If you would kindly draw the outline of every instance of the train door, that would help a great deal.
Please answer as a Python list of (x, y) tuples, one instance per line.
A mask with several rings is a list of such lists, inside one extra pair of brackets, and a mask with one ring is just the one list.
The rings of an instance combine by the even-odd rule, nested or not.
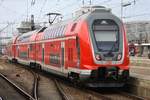
[(64, 55), (65, 49), (64, 51), (65, 43), (63, 40), (61, 43), (61, 69), (63, 73), (65, 69), (64, 62), (65, 58), (64, 60), (65, 57)]
[(30, 44), (29, 47), (29, 59), (35, 62), (36, 58), (35, 60), (35, 53), (36, 55), (35, 51), (36, 52), (35, 48), (35, 44)]
[(78, 42), (77, 37), (73, 37), (75, 38), (72, 38), (68, 40), (67, 39), (66, 51), (65, 49), (67, 59), (66, 60), (66, 66), (72, 68), (78, 68), (79, 67), (78, 62), (79, 64), (79, 54), (78, 49), (79, 51), (78, 46), (77, 42), (78, 44), (77, 40)]

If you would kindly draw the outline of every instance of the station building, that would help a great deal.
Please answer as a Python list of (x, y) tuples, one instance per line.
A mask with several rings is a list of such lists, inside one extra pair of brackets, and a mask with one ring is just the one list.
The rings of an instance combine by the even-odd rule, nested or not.
[(127, 22), (125, 23), (127, 34), (128, 40), (129, 42), (140, 43), (138, 42), (143, 43), (150, 43), (150, 21), (133, 21), (131, 22)]

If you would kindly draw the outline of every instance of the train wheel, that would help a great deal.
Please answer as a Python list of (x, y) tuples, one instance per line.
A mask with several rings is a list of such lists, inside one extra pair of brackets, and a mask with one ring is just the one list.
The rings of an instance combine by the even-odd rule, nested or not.
[(30, 66), (30, 67), (34, 69), (35, 67), (35, 63), (32, 63), (31, 61)]
[(35, 69), (40, 70), (41, 70), (41, 65), (39, 64), (35, 64)]
[(129, 78), (129, 70), (124, 70), (122, 74), (123, 78), (123, 79), (128, 80)]
[(79, 82), (79, 74), (71, 72), (71, 73), (68, 74), (68, 77), (71, 82), (76, 86)]
[(13, 63), (17, 63), (17, 60), (16, 59), (12, 59), (11, 62)]

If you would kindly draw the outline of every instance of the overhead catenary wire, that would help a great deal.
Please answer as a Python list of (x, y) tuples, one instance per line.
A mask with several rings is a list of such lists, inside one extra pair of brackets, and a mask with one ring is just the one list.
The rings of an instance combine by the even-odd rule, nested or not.
[[(60, 10), (64, 9), (62, 10), (67, 9), (70, 7), (74, 8), (73, 7), (73, 6), (77, 6), (75, 7), (78, 8), (78, 6), (81, 6), (83, 4), (79, 5), (77, 5), (77, 4), (81, 3), (76, 1), (74, 2), (72, 2), (60, 8), (59, 9), (55, 7), (57, 9), (52, 10), (55, 12), (62, 11)], [(93, 0), (93, 4), (94, 6), (96, 1), (97, 4), (108, 4), (112, 2), (112, 0), (105, 0), (101, 1), (97, 0)], [(115, 3), (112, 5), (115, 5), (113, 8), (121, 7), (119, 6), (120, 4), (120, 2)], [(68, 17), (69, 13), (71, 17), (72, 13), (68, 12), (66, 14), (65, 13), (63, 17), (66, 16)], [(130, 2), (135, 3), (135, 1), (140, 1), (138, 0), (133, 0)], [(72, 9), (74, 10), (69, 10), (71, 11), (76, 10), (76, 9)], [(83, 0), (79, 0), (81, 1)], [(117, 3), (117, 7), (116, 5)], [(59, 1), (60, 3), (60, 0)], [(58, 3), (58, 5), (59, 5), (59, 4)], [(52, 8), (53, 8), (53, 7), (52, 6)]]
[[(28, 16), (31, 11), (32, 10), (30, 10), (32, 6), (33, 5), (29, 6), (28, 1), (28, 0), (25, 2), (27, 3), (27, 7), (24, 12), (19, 12), (13, 9), (11, 9), (8, 7), (4, 5), (1, 5), (0, 8), (1, 6), (4, 10), (5, 9), (11, 13), (17, 15), (18, 15), (20, 16), (15, 19), (13, 20), (15, 21), (19, 19), (25, 19), (27, 20), (28, 18)], [(35, 3), (35, 0), (32, 1)], [(1, 2), (3, 1), (5, 0), (1, 0)], [(1, 4), (1, 3), (0, 2), (0, 4)], [(23, 17), (24, 17), (25, 18), (23, 18)]]
[(47, 1), (48, 0), (44, 0), (44, 1), (40, 9), (39, 16), (36, 18), (40, 19), (42, 13), (42, 9), (43, 10), (45, 5)]
[[(52, 8), (51, 6), (52, 10), (50, 9), (52, 11), (56, 12), (60, 11), (58, 12), (62, 11), (61, 12), (66, 9), (71, 9), (66, 11), (68, 12), (65, 12), (64, 16), (66, 17), (67, 16), (70, 14), (71, 17), (73, 10), (77, 10), (78, 7), (82, 6), (82, 0), (77, 0), (69, 2), (65, 2), (68, 4), (65, 5), (61, 5), (62, 4), (62, 2), (65, 0), (54, 0), (57, 1), (57, 4), (62, 6), (58, 6), (54, 5), (57, 7), (52, 6)], [(92, 3), (93, 5), (98, 4), (103, 5), (107, 4), (110, 5), (111, 8), (115, 9), (121, 6), (117, 6), (121, 3), (113, 3), (113, 0), (92, 0)], [(48, 6), (44, 6), (47, 4), (48, 0), (43, 0), (41, 4), (40, 10), (37, 12), (40, 14), (36, 14), (40, 17), (37, 17), (40, 21), (43, 20), (43, 19), (45, 16), (45, 14), (43, 18), (42, 11), (43, 12), (47, 10), (43, 9)], [(3, 4), (2, 6), (4, 6), (3, 8), (4, 8), (11, 12), (17, 14), (15, 15), (19, 15), (20, 16), (16, 18), (17, 22), (19, 18), (20, 20), (26, 16), (25, 13), (21, 13), (16, 11), (12, 9), (9, 9), (7, 6), (6, 8)], [(128, 2), (134, 3), (140, 0), (131, 0)], [(85, 0), (85, 3), (89, 2), (89, 0)], [(129, 18), (129, 17), (131, 18), (132, 16), (128, 16), (125, 18)], [(30, 11), (30, 7), (27, 8), (29, 8), (28, 11), (29, 9), (28, 14)], [(1, 2), (5, 1), (6, 0), (1, 0)], [(31, 0), (31, 1), (35, 2), (35, 0)], [(36, 7), (37, 1), (36, 4), (34, 4)], [(144, 14), (143, 16), (145, 16)], [(42, 19), (41, 17), (42, 15)], [(115, 7), (112, 7), (113, 6)]]
[[(30, 8), (34, 5), (32, 4), (35, 4), (35, 0), (32, 0), (31, 3), (32, 3), (30, 7), (29, 6), (28, 2), (29, 4), (29, 0), (26, 0), (27, 6), (27, 8), (25, 12), (28, 12), (25, 14), (26, 13), (21, 13), (9, 8), (4, 6), (5, 5), (1, 6), (8, 11), (12, 12), (10, 13), (15, 13), (16, 15), (20, 15), (20, 16), (16, 18), (16, 20), (21, 19), (24, 17), (26, 17), (28, 20), (28, 16), (30, 12)], [(60, 10), (65, 9), (67, 9), (69, 7), (78, 6), (78, 5), (80, 2), (74, 1), (76, 2), (71, 2), (71, 3), (61, 8), (59, 8)], [(48, 0), (44, 0), (44, 2), (40, 9), (39, 15), (38, 19), (39, 18), (40, 20), (41, 14), (45, 5), (47, 1)], [(1, 0), (1, 1), (0, 5), (3, 1), (5, 0)], [(60, 2), (60, 0), (56, 0), (59, 2)], [(107, 1), (111, 1), (109, 0), (104, 0)], [(79, 5), (79, 7), (80, 6), (82, 5)], [(6, 22), (5, 24), (7, 24)], [(77, 8), (78, 7), (76, 7), (76, 8)], [(58, 11), (58, 10), (57, 9), (57, 11)], [(27, 14), (27, 15), (26, 16), (26, 14)], [(3, 22), (3, 24), (4, 24), (4, 23)]]
[(101, 1), (97, 0), (94, 2), (102, 4), (106, 3), (104, 4), (111, 2), (113, 0), (105, 0)]
[(74, 1), (76, 2), (72, 2), (58, 9), (57, 8), (52, 11), (59, 11), (63, 9), (63, 10), (69, 8), (70, 7), (77, 6), (75, 5), (80, 3), (78, 2)]
[[(56, 10), (55, 8), (55, 11), (59, 11), (63, 9), (64, 11), (64, 9), (68, 9), (69, 7), (78, 6), (76, 5), (80, 3), (81, 2), (73, 2), (63, 7)], [(97, 2), (96, 3), (100, 4), (98, 3), (102, 4), (111, 2), (113, 0), (106, 0), (98, 2), (100, 1), (98, 0), (96, 0)], [(94, 4), (95, 0), (92, 0), (93, 3), (91, 4), (96, 5)], [(83, 6), (81, 3), (80, 5), (77, 5), (80, 6), (81, 8), (81, 4)], [(85, 0), (84, 3), (86, 2)], [(85, 6), (87, 5), (83, 5)]]
[[(16, 20), (23, 19), (21, 18), (26, 17), (26, 13), (25, 15), (26, 10), (25, 12), (21, 13), (15, 10), (9, 8), (4, 5), (1, 5), (0, 7), (6, 10), (6, 11), (16, 15), (18, 15), (20, 16), (13, 20), (15, 21), (12, 22), (16, 22)], [(0, 24), (1, 24), (1, 23), (0, 22)], [(3, 22), (3, 24), (4, 24), (4, 23)], [(6, 24), (7, 24), (7, 23), (6, 22)]]
[[(72, 2), (58, 9), (58, 8), (55, 7), (56, 8), (51, 10), (51, 12), (59, 12), (62, 11), (62, 8), (64, 10), (70, 7), (77, 6), (77, 4), (79, 4), (79, 2), (76, 1), (75, 2)], [(59, 5), (58, 2), (60, 2), (60, 0), (58, 0), (58, 1), (56, 5)], [(43, 19), (45, 17), (45, 15), (43, 15)], [(72, 13), (67, 14), (68, 15)], [(71, 9), (70, 11), (72, 11)], [(40, 19), (39, 17), (38, 19)], [(52, 8), (53, 8), (53, 7)], [(66, 14), (65, 14), (66, 15)], [(64, 16), (63, 16), (64, 17)]]
[[(13, 10), (13, 9), (10, 9), (8, 7), (3, 6), (4, 9), (7, 9), (9, 11), (13, 13), (16, 13), (17, 15), (21, 15), (20, 16), (16, 18), (18, 20), (18, 19), (21, 19), (26, 16), (28, 17), (28, 15), (26, 15), (24, 13), (21, 14), (21, 13), (18, 12)], [(70, 4), (66, 5), (64, 7), (61, 8), (59, 8), (60, 10), (59, 11), (63, 9), (67, 9), (69, 7), (75, 6), (79, 4), (79, 2), (75, 1), (75, 2), (71, 2)], [(40, 10), (40, 15), (39, 16), (38, 19), (40, 19), (41, 18), (41, 14), (43, 10), (43, 8), (45, 6), (47, 0), (45, 0), (41, 8), (41, 10)], [(28, 9), (27, 9), (28, 11), (25, 11), (25, 12), (28, 12), (28, 14), (30, 13), (30, 9), (31, 7), (27, 7)], [(101, 2), (111, 1), (111, 0), (105, 0)], [(35, 4), (35, 0), (32, 0), (31, 4), (34, 1)], [(60, 2), (60, 0), (57, 0), (58, 2)], [(58, 9), (56, 11), (58, 11)], [(4, 1), (4, 0), (1, 1)], [(78, 5), (81, 6), (81, 5)], [(27, 1), (28, 1), (28, 0)], [(94, 0), (93, 0), (94, 1)], [(40, 17), (40, 18), (39, 17)]]
[(125, 3), (124, 4), (123, 0), (121, 0), (121, 19), (125, 18), (123, 15), (123, 8), (126, 7), (131, 6), (133, 3), (135, 5), (136, 2), (140, 0), (133, 0), (129, 2)]
[[(76, 6), (76, 7), (75, 11), (78, 7), (82, 7), (80, 6), (84, 4), (76, 5), (78, 4), (81, 3), (76, 1), (71, 3), (70, 3), (65, 6), (58, 9), (53, 10), (57, 12), (63, 9), (64, 11), (64, 9), (68, 9), (68, 8)], [(106, 0), (98, 2), (101, 3), (101, 4), (111, 2), (113, 0)], [(72, 15), (72, 13), (68, 13), (69, 14), (65, 14), (64, 16), (68, 16), (70, 14)], [(93, 1), (94, 3), (94, 0), (90, 1), (92, 2)], [(88, 1), (84, 1), (84, 3), (86, 2)], [(82, 1), (83, 3), (83, 0), (79, 0)], [(93, 2), (92, 4), (94, 4)], [(84, 6), (85, 6), (86, 5), (84, 5)], [(74, 9), (73, 8), (73, 10), (74, 10)], [(72, 10), (71, 9), (71, 11), (72, 11)]]
[(150, 13), (144, 13), (142, 14), (134, 15), (123, 17), (124, 18), (130, 18), (137, 17), (146, 16), (150, 15)]
[(6, 26), (1, 29), (0, 28), (0, 33), (7, 28), (10, 24), (8, 23)]

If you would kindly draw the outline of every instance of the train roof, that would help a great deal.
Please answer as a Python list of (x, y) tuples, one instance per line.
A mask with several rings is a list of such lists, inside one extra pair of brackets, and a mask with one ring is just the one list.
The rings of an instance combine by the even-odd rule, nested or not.
[(105, 12), (109, 12), (110, 14), (111, 10), (110, 8), (107, 8), (103, 6), (84, 6), (82, 7), (78, 10), (75, 12), (75, 16), (78, 17), (88, 13), (98, 12), (102, 12), (100, 13)]
[(80, 19), (84, 19), (83, 20), (87, 18), (89, 14), (96, 12), (100, 12), (104, 13), (105, 12), (110, 13), (111, 11), (111, 9), (103, 7), (104, 6), (88, 6), (80, 8), (80, 10), (76, 11), (76, 16), (74, 18), (67, 20), (58, 22), (51, 25), (46, 28), (46, 26), (44, 29), (44, 27), (39, 30), (36, 30), (25, 33), (18, 37), (17, 41), (21, 43), (28, 42), (36, 41), (34, 40), (36, 39), (37, 41), (50, 39), (56, 38), (63, 37), (66, 35), (70, 35), (71, 34), (70, 32), (72, 31), (70, 31), (73, 26), (77, 26), (75, 25)]
[[(19, 36), (18, 35), (17, 42), (18, 43), (22, 43), (31, 42), (35, 41), (35, 40), (38, 35), (39, 34), (43, 32), (47, 27), (42, 27), (41, 29), (32, 31), (25, 33), (24, 33)], [(41, 38), (42, 37), (44, 36), (40, 36), (40, 40)], [(37, 40), (39, 40), (38, 38)]]
[(68, 21), (57, 23), (56, 24), (49, 26), (45, 31), (44, 29), (43, 36), (42, 40), (53, 38), (63, 37), (65, 34), (65, 29), (68, 23), (67, 22)]
[(33, 30), (35, 31), (31, 31), (23, 34), (18, 37), (17, 41), (22, 43), (23, 42), (29, 42), (30, 41), (30, 37), (34, 34), (35, 34), (37, 30)]

